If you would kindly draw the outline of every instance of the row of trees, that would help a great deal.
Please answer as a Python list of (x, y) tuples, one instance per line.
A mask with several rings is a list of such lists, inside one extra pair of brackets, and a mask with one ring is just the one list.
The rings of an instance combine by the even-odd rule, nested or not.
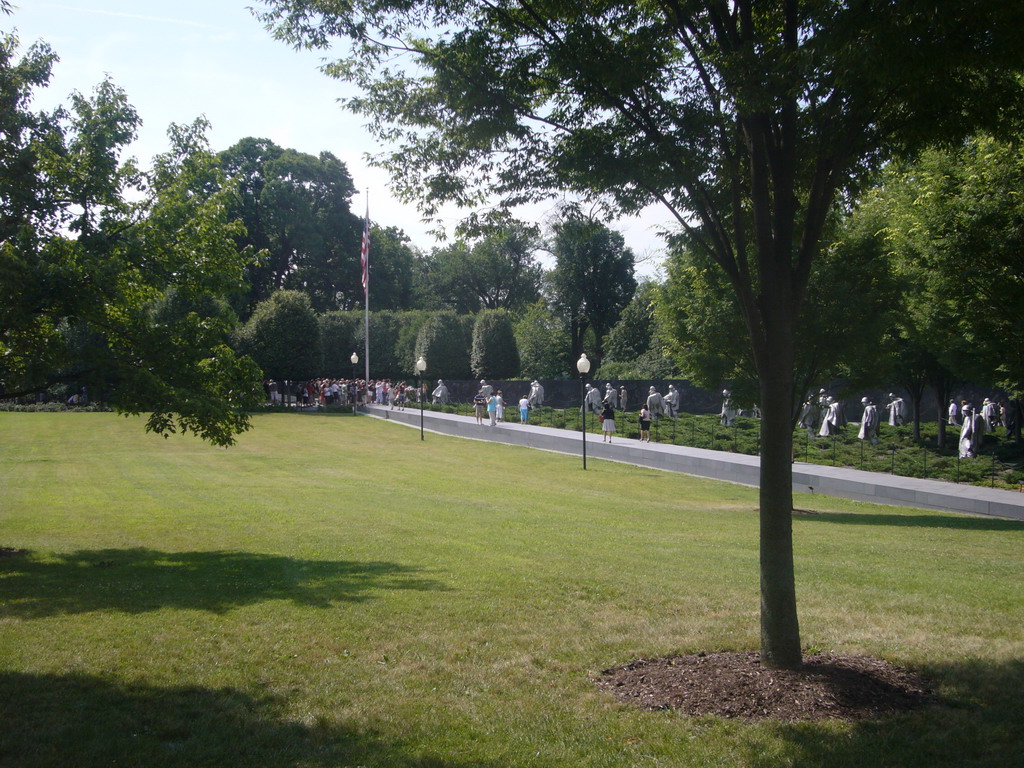
[[(32, 115), (26, 107), (32, 88), (45, 84), (54, 54), (44, 46), (33, 47), (23, 61), (14, 63), (16, 41), (8, 37), (4, 51), (7, 86), (17, 109), (10, 113), (5, 181), (5, 332), (11, 352), (5, 355), (4, 388), (13, 395), (61, 381), (131, 380), (119, 361), (104, 334), (125, 335), (112, 320), (84, 317), (97, 296), (58, 277), (68, 265), (48, 254), (74, 246), (79, 270), (112, 263), (130, 234), (156, 242), (147, 229), (180, 227), (160, 235), (175, 258), (201, 246), (207, 260), (150, 274), (136, 268), (135, 301), (134, 339), (141, 348), (145, 329), (199, 324), (206, 336), (205, 350), (227, 343), (257, 360), (265, 374), (288, 378), (346, 374), (349, 349), (362, 349), (362, 322), (351, 313), (362, 301), (357, 253), (362, 221), (349, 209), (356, 189), (344, 165), (328, 152), (315, 157), (250, 137), (215, 155), (205, 146), (202, 124), (171, 128), (172, 151), (145, 174), (118, 157), (139, 120), (121, 92), (109, 82), (51, 115)], [(666, 281), (635, 286), (632, 256), (619, 235), (575, 208), (566, 208), (544, 237), (538, 227), (504, 218), (473, 228), (472, 234), (426, 254), (412, 247), (397, 228), (373, 227), (372, 273), (374, 374), (407, 376), (424, 325), (441, 327), (431, 357), (452, 362), (437, 369), (454, 378), (483, 375), (552, 378), (569, 375), (581, 351), (603, 363), (599, 376), (619, 378), (661, 378), (679, 374), (713, 389), (728, 384), (740, 401), (757, 402), (760, 386), (736, 293), (712, 259), (686, 235), (670, 240)], [(891, 165), (848, 211), (836, 210), (823, 228), (821, 257), (814, 261), (796, 330), (795, 392), (841, 378), (855, 387), (901, 382), (921, 412), (920, 396), (930, 385), (942, 400), (956, 380), (991, 382), (1012, 392), (1021, 390), (1021, 272), (1014, 267), (1020, 250), (1022, 160), (1017, 144), (982, 135), (956, 148), (929, 150), (912, 162)], [(200, 188), (204, 206), (176, 212), (177, 219), (163, 216), (173, 194), (186, 195)], [(48, 300), (61, 302), (61, 318), (15, 312), (28, 304), (37, 308)], [(305, 317), (267, 335), (266, 330), (287, 314), (286, 306)], [(552, 254), (556, 268), (543, 270), (538, 254)], [(496, 330), (473, 336), (477, 322)], [(32, 248), (40, 254), (34, 265), (24, 254)], [(246, 363), (235, 356), (229, 364), (242, 371)], [(142, 202), (125, 201), (146, 187)], [(74, 167), (90, 171), (73, 182)], [(278, 293), (301, 292), (306, 301)], [(281, 337), (293, 340), (272, 352)], [(46, 174), (49, 199), (40, 188)]]
[[(414, 375), (414, 361), (422, 356), (427, 360), (431, 376), (452, 379), (564, 378), (571, 375), (573, 361), (568, 324), (551, 312), (543, 302), (538, 302), (518, 317), (505, 309), (484, 309), (475, 314), (458, 314), (452, 310), (377, 311), (369, 314), (371, 376), (404, 380)], [(309, 297), (300, 291), (281, 290), (257, 306), (250, 319), (239, 327), (234, 339), (237, 351), (254, 359), (269, 379), (301, 380), (322, 376), (344, 378), (362, 375), (363, 365), (354, 370), (349, 358), (354, 350), (364, 359), (366, 325), (362, 311), (315, 312)], [(605, 370), (613, 369), (616, 364), (607, 364)]]
[[(602, 360), (604, 339), (635, 292), (634, 256), (620, 235), (574, 206), (564, 206), (546, 234), (536, 225), (501, 217), (467, 226), (453, 243), (427, 251), (416, 249), (398, 227), (371, 226), (370, 307), (373, 311), (451, 311), (459, 315), (473, 315), (486, 310), (502, 310), (563, 330), (568, 336), (568, 348), (563, 350), (560, 335), (552, 349), (536, 350), (545, 362), (529, 361), (539, 376), (564, 375), (584, 349), (596, 360)], [(306, 295), (315, 313), (361, 309), (364, 301), (359, 258), (362, 222), (350, 209), (356, 190), (344, 164), (327, 151), (315, 156), (280, 147), (267, 140), (246, 138), (216, 156), (226, 182), (238, 190), (229, 213), (245, 226), (234, 238), (239, 251), (255, 256), (246, 268), (244, 286), (228, 299), (243, 323), (276, 291), (293, 290)], [(546, 255), (555, 265), (546, 271), (540, 261)], [(391, 376), (396, 371), (386, 362), (382, 371)]]
[[(400, 228), (375, 225), (371, 226), (370, 310), (452, 310), (460, 315), (501, 308), (519, 315), (544, 296), (564, 311), (574, 352), (581, 349), (589, 332), (599, 348), (590, 350), (599, 358), (601, 342), (636, 289), (633, 254), (625, 246), (623, 237), (573, 206), (565, 206), (545, 237), (538, 226), (500, 217), (465, 227), (454, 243), (425, 252), (413, 246)], [(316, 156), (280, 147), (266, 139), (246, 138), (216, 156), (217, 164), (237, 193), (229, 213), (244, 226), (234, 238), (240, 251), (258, 256), (246, 267), (244, 288), (230, 298), (232, 307), (243, 321), (274, 292), (286, 289), (306, 294), (317, 313), (363, 307), (359, 254), (363, 220), (351, 210), (356, 188), (344, 164), (328, 151)], [(539, 260), (545, 254), (555, 262), (554, 270), (545, 270)]]
[[(258, 401), (260, 374), (288, 378), (347, 373), (331, 361), (346, 361), (353, 348), (362, 349), (362, 324), (347, 314), (363, 304), (359, 259), (362, 219), (350, 211), (356, 188), (344, 164), (328, 152), (312, 156), (250, 137), (217, 154), (209, 149), (204, 121), (169, 128), (170, 149), (144, 171), (126, 153), (141, 120), (117, 85), (105, 80), (90, 95), (72, 94), (69, 105), (46, 113), (32, 110), (33, 92), (46, 86), (57, 54), (41, 42), (20, 53), (17, 37), (6, 34), (0, 43), (0, 373), (0, 395), (11, 398), (47, 391), (89, 390), (126, 413), (150, 412), (148, 427), (158, 432), (193, 431), (221, 445), (249, 426), (244, 410)], [(634, 258), (619, 234), (569, 206), (543, 237), (539, 228), (508, 219), (483, 223), (452, 244), (426, 252), (414, 249), (398, 228), (373, 225), (370, 270), (374, 375), (404, 376), (418, 343), (453, 377), (518, 375), (521, 369), (545, 378), (566, 375), (583, 347), (598, 360), (604, 336), (634, 292)], [(550, 254), (555, 269), (542, 269), (540, 255)]]
[[(170, 280), (139, 272), (136, 314), (145, 307), (159, 325), (197, 323), (222, 346), (234, 329), (235, 349), (248, 351), (267, 374), (285, 378), (346, 374), (349, 349), (362, 349), (362, 321), (344, 310), (359, 307), (358, 250), (361, 222), (348, 208), (355, 189), (344, 165), (327, 153), (314, 157), (249, 138), (214, 156), (204, 144), (202, 123), (172, 130), (173, 150), (145, 174), (116, 158), (139, 120), (120, 91), (106, 82), (89, 99), (75, 95), (70, 109), (48, 116), (10, 115), (12, 147), (21, 139), (22, 160), (38, 147), (63, 143), (67, 177), (85, 155), (107, 153), (106, 163), (93, 163), (80, 189), (50, 187), (48, 208), (38, 187), (44, 166), (18, 176), (13, 147), (5, 181), (7, 325), (14, 334), (16, 294), (39, 305), (65, 291), (62, 312), (98, 298), (58, 277), (67, 266), (45, 254), (74, 245), (97, 281), (97, 262), (114, 263), (106, 228), (115, 230), (120, 248), (128, 235), (190, 221), (174, 238), (178, 254), (201, 246), (209, 258), (191, 271), (165, 268)], [(617, 233), (570, 208), (543, 238), (537, 227), (506, 219), (426, 255), (412, 248), (396, 228), (374, 227), (372, 256), (374, 311), (371, 326), (375, 375), (407, 376), (426, 320), (446, 328), (435, 356), (452, 364), (437, 368), (454, 379), (482, 375), (554, 378), (568, 375), (582, 350), (603, 363), (601, 377), (663, 378), (679, 374), (713, 389), (728, 383), (740, 401), (757, 402), (758, 381), (736, 296), (708, 256), (680, 236), (670, 242), (666, 281), (635, 286), (632, 256)], [(955, 149), (931, 150), (915, 162), (891, 166), (850, 212), (830, 218), (823, 254), (814, 264), (799, 322), (795, 368), (798, 393), (839, 378), (854, 387), (901, 382), (921, 414), (920, 395), (929, 384), (942, 400), (956, 379), (991, 382), (1012, 391), (1021, 390), (1021, 272), (1014, 267), (1019, 251), (1023, 162), (1016, 144), (981, 136)], [(127, 379), (116, 354), (97, 352), (97, 320), (80, 317), (43, 320), (41, 313), (23, 316), (20, 354), (6, 357), (5, 390), (15, 394), (64, 380)], [(4, 48), (12, 93), (23, 98), (44, 81), (53, 53), (39, 45), (15, 66), (13, 39)], [(190, 187), (202, 187), (206, 207), (161, 218), (170, 197)], [(473, 327), (480, 312), (492, 326), (513, 331), (501, 345), (473, 345)], [(287, 305), (307, 317), (267, 336), (258, 330), (279, 321)], [(142, 203), (126, 203), (123, 194), (146, 185), (149, 193)], [(41, 251), (34, 270), (27, 270), (21, 247)], [(12, 236), (30, 219), (34, 244)], [(555, 269), (545, 272), (537, 259), (544, 251), (555, 256)], [(283, 289), (299, 291), (307, 301), (273, 299)], [(135, 338), (141, 344), (146, 323), (136, 320)], [(68, 239), (56, 222), (83, 236)], [(219, 217), (216, 229), (201, 223), (212, 215)], [(38, 199), (18, 213), (18, 200)], [(274, 339), (292, 339), (276, 353)], [(202, 291), (186, 281), (206, 280)], [(206, 239), (187, 241), (190, 230)]]
[[(793, 366), (798, 393), (816, 391), (818, 385), (841, 379), (850, 392), (883, 384), (900, 385), (913, 401), (915, 436), (919, 436), (924, 392), (934, 391), (939, 445), (945, 444), (945, 407), (958, 384), (980, 384), (1002, 388), (1019, 400), (1024, 394), (1024, 271), (1020, 267), (1024, 244), (1024, 156), (1018, 136), (1005, 141), (981, 134), (951, 148), (930, 148), (911, 161), (890, 164), (852, 209), (830, 220), (821, 256), (814, 263), (797, 325), (798, 345)], [(662, 325), (660, 338), (685, 377), (710, 387), (729, 381), (737, 400), (755, 403), (759, 387), (748, 344), (743, 344), (742, 320), (733, 292), (705, 255), (676, 240), (668, 261), (667, 278), (653, 302)]]

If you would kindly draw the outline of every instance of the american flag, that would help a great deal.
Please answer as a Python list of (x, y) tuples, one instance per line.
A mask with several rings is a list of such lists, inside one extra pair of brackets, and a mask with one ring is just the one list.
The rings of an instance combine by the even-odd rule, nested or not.
[(362, 286), (364, 290), (364, 297), (368, 292), (368, 285), (369, 281), (368, 268), (368, 261), (370, 246), (370, 225), (367, 208), (367, 213), (364, 222), (364, 226), (362, 238), (361, 251)]

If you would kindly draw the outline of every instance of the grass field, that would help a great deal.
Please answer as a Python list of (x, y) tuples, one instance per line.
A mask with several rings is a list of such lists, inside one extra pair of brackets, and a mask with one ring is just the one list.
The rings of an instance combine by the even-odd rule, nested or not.
[(193, 439), (147, 436), (140, 422), (102, 413), (2, 414), (0, 431), (0, 766), (361, 766), (410, 768), (536, 766), (1021, 766), (1024, 751), (1024, 524), (805, 496), (795, 526), (798, 595), (805, 648), (877, 655), (930, 675), (943, 704), (932, 709), (865, 723), (759, 724), (631, 710), (595, 689), (590, 675), (639, 657), (758, 647), (756, 494), (750, 489), (594, 460), (584, 474), (576, 458), (428, 434), (367, 418), (290, 414), (258, 416), (234, 449), (215, 449)]

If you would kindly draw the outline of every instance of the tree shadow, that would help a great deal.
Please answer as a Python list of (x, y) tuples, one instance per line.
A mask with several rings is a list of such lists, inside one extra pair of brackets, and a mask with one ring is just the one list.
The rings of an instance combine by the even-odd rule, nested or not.
[(145, 548), (88, 550), (46, 557), (27, 552), (15, 557), (0, 558), (0, 616), (30, 618), (108, 610), (136, 614), (167, 607), (223, 613), (240, 606), (271, 600), (287, 600), (300, 605), (325, 608), (336, 604), (370, 599), (374, 590), (446, 590), (445, 585), (421, 575), (419, 569), (388, 562), (368, 562), (303, 560), (284, 556), (234, 552), (163, 552)]
[(1009, 520), (1004, 518), (944, 515), (885, 513), (840, 513), (794, 510), (795, 519), (804, 522), (824, 522), (851, 525), (862, 525), (939, 528), (984, 531), (1024, 531), (1024, 521)]
[(786, 761), (781, 761), (779, 753), (760, 754), (752, 742), (745, 765), (767, 768), (783, 764), (803, 768), (826, 766), (830, 768), (862, 768), (866, 766), (920, 766), (924, 768), (988, 768), (1024, 765), (1024, 708), (1020, 707), (1019, 692), (1024, 689), (1024, 661), (1014, 660), (1006, 663), (973, 661), (928, 666), (918, 670), (936, 684), (940, 698), (940, 704), (901, 715), (857, 722), (849, 728), (824, 727), (813, 723), (788, 723), (775, 725), (775, 734), (785, 741)]
[(370, 734), (326, 720), (307, 725), (288, 718), (285, 701), (274, 696), (256, 697), (233, 688), (172, 687), (168, 688), (114, 682), (90, 675), (39, 675), (0, 672), (0, 765), (28, 768), (123, 766), (160, 766), (164, 768), (203, 766), (259, 766), (263, 768), (289, 768), (295, 766), (385, 765), (397, 768), (432, 768), (470, 766), (498, 768), (498, 763), (464, 762), (424, 754), (422, 747), (392, 743)]

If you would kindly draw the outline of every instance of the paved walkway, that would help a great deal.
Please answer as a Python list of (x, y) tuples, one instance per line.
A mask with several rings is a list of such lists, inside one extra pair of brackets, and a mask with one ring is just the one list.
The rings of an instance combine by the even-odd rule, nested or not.
[[(873, 502), (1024, 520), (1024, 493), (949, 482), (888, 475), (853, 469), (795, 462), (793, 468), (793, 489), (798, 492), (809, 492)], [(617, 438), (611, 445), (588, 433), (586, 448), (588, 458), (603, 459), (717, 479), (756, 487), (759, 482), (759, 457), (658, 443), (641, 443), (635, 439)], [(493, 441), (580, 456), (582, 452), (581, 435), (573, 431), (508, 422), (494, 426), (479, 425), (470, 417), (424, 411), (423, 418), (424, 430), (466, 438)], [(419, 428), (421, 412), (412, 407), (402, 411), (371, 405), (361, 410), (364, 414)]]

